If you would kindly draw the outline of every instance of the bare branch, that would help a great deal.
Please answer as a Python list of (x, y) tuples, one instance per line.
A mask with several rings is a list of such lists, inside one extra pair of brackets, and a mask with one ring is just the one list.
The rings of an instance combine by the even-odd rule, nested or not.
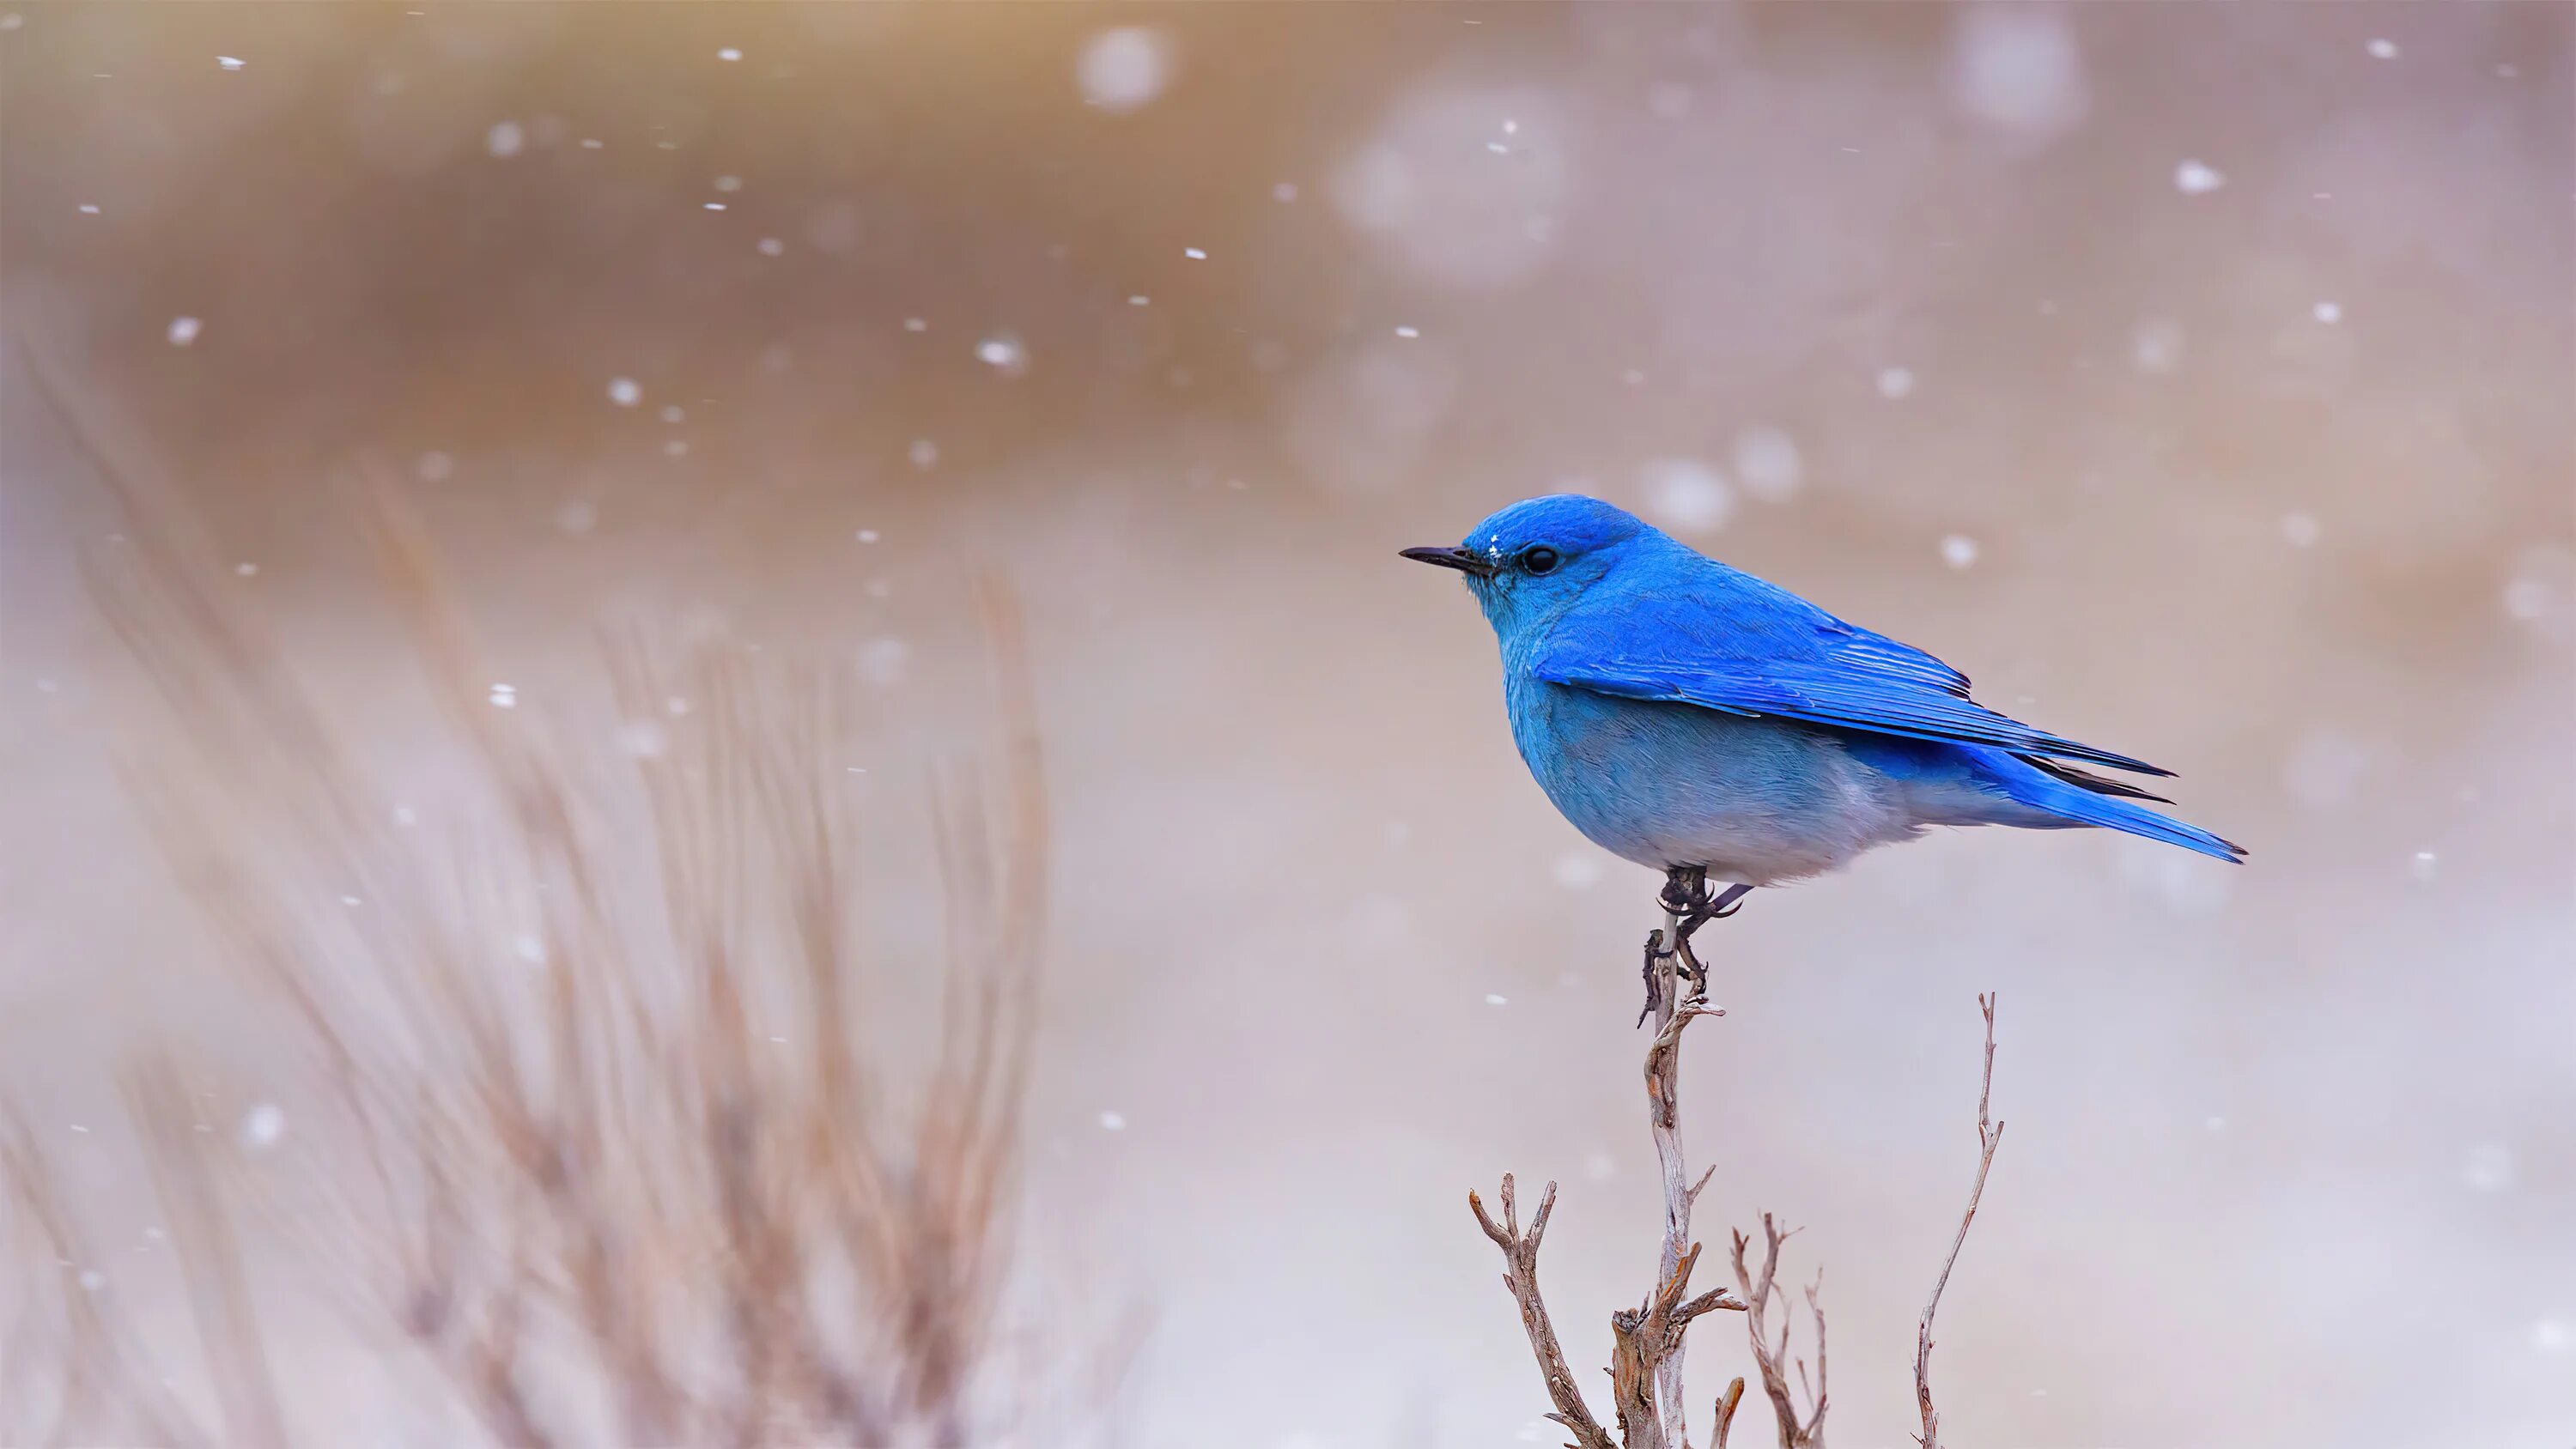
[(1514, 1178), (1505, 1173), (1499, 1193), (1503, 1221), (1498, 1225), (1475, 1192), (1469, 1192), (1469, 1203), (1481, 1229), (1504, 1253), (1506, 1269), (1503, 1282), (1518, 1306), (1531, 1347), (1540, 1364), (1556, 1412), (1548, 1416), (1576, 1436), (1577, 1449), (1616, 1449), (1614, 1442), (1593, 1417), (1571, 1375), (1537, 1285), (1537, 1254), (1556, 1195), (1556, 1183), (1549, 1182), (1526, 1234), (1518, 1226)]
[[(1665, 1222), (1658, 1267), (1658, 1297), (1669, 1289), (1676, 1297), (1698, 1249), (1691, 1239), (1691, 1216), (1696, 1200), (1714, 1173), (1714, 1164), (1693, 1183), (1689, 1177), (1679, 1125), (1679, 1047), (1683, 1030), (1698, 1017), (1722, 1015), (1722, 1009), (1680, 1000), (1678, 972), (1682, 917), (1669, 911), (1661, 933), (1650, 944), (1658, 987), (1654, 1004), (1658, 1030), (1644, 1062), (1651, 1134), (1656, 1149), (1665, 1202)], [(1652, 1361), (1638, 1365), (1653, 1378), (1655, 1416), (1662, 1437), (1632, 1439), (1639, 1449), (1668, 1443), (1678, 1449), (1687, 1444), (1682, 1331), (1688, 1320), (1668, 1324), (1669, 1339), (1661, 1336), (1666, 1326), (1649, 1316), (1639, 1326), (1656, 1323), (1657, 1335), (1637, 1340), (1637, 1346), (1653, 1351)]]
[(1978, 1113), (1980, 1158), (1968, 1202), (1949, 1250), (1920, 1319), (1915, 1372), (1917, 1398), (1922, 1427), (1918, 1442), (1926, 1449), (1939, 1449), (1938, 1419), (1929, 1384), (1929, 1362), (1933, 1344), (1932, 1329), (1939, 1302), (1977, 1210), (1991, 1165), (2001, 1140), (2004, 1123), (1990, 1120), (1990, 1103), (1995, 1046), (1994, 1031), (1996, 996), (1989, 993), (1978, 998), (1985, 1025), (1983, 1068)]
[[(1784, 1306), (1776, 1284), (1780, 1248), (1797, 1230), (1781, 1231), (1773, 1214), (1763, 1215), (1764, 1253), (1758, 1272), (1748, 1260), (1749, 1237), (1741, 1231), (1733, 1232), (1732, 1266), (1747, 1312), (1748, 1338), (1762, 1387), (1772, 1406), (1781, 1449), (1821, 1449), (1823, 1423), (1828, 1403), (1825, 1375), (1825, 1322), (1819, 1303), (1821, 1277), (1806, 1291), (1816, 1345), (1817, 1371), (1811, 1386), (1806, 1381), (1803, 1361), (1793, 1361), (1789, 1348), (1792, 1324), (1786, 1310), (1775, 1334), (1767, 1316), (1774, 1306)], [(1791, 1367), (1797, 1368), (1807, 1405), (1803, 1413), (1789, 1380)]]
[(1742, 1377), (1737, 1375), (1717, 1401), (1713, 1409), (1715, 1449), (1727, 1449), (1733, 1417), (1742, 1399), (1746, 1385)]

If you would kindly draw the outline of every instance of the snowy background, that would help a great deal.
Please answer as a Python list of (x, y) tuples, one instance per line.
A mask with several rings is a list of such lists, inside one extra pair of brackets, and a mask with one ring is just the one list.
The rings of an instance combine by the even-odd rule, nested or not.
[[(919, 685), (962, 657), (966, 576), (998, 564), (1031, 596), (1061, 860), (1027, 1203), (1053, 1278), (1155, 1309), (1124, 1406), (1137, 1445), (1360, 1449), (1546, 1442), (1538, 1380), (1462, 1195), (1507, 1171), (1565, 1183), (1547, 1260), (1559, 1321), (1585, 1373), (1650, 1270), (1656, 1187), (1635, 1100), (1634, 957), (1655, 885), (1555, 819), (1510, 749), (1487, 628), (1452, 581), (1395, 559), (1524, 494), (1579, 487), (1968, 671), (1998, 708), (2178, 768), (2182, 814), (2253, 849), (2242, 870), (2114, 836), (1949, 833), (1753, 903), (1711, 936), (1730, 1017), (1693, 1041), (1692, 1145), (1719, 1161), (1702, 1235), (1779, 1211), (1827, 1273), (1838, 1444), (1904, 1444), (1914, 1319), (1972, 1167), (1977, 990), (2001, 989), (2004, 1150), (1942, 1317), (1943, 1417), (1961, 1439), (2025, 1449), (2326, 1444), (2564, 1449), (2576, 1427), (2576, 207), (2570, 10), (2547, 5), (747, 7), (205, 5), (0, 11), (0, 231), (8, 318), (41, 314), (177, 471), (263, 614), (404, 795), (432, 798), (441, 767), (333, 474), (365, 448), (401, 463), (526, 710), (577, 695), (603, 615), (848, 655), (898, 724), (857, 789), (901, 810), (943, 725)], [(107, 642), (77, 564), (105, 512), (11, 357), (0, 503), (0, 1059), (48, 1123), (112, 1119), (106, 1062), (140, 1032), (173, 1030), (255, 1078), (268, 1028), (215, 982), (117, 783)], [(1694, 1335), (1697, 1383), (1746, 1368), (1732, 1320)]]

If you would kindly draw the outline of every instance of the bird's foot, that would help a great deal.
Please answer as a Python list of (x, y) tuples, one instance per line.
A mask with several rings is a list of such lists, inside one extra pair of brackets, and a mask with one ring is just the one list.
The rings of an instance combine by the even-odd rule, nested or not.
[(1691, 947), (1692, 936), (1709, 921), (1730, 917), (1742, 911), (1742, 899), (1753, 887), (1737, 883), (1712, 894), (1703, 867), (1679, 867), (1669, 870), (1657, 904), (1677, 919), (1668, 948), (1660, 931), (1649, 937), (1647, 952), (1648, 1001), (1645, 1013), (1652, 1014), (1662, 1005), (1657, 965), (1663, 957), (1671, 957), (1676, 979), (1689, 984), (1685, 1005), (1700, 1005), (1707, 1000), (1710, 972)]

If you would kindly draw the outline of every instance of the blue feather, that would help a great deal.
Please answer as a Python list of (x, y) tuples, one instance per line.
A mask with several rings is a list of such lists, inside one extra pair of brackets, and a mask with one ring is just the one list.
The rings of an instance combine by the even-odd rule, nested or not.
[(1408, 556), (1463, 571), (1501, 643), (1508, 711), (1524, 760), (1558, 809), (1595, 842), (1642, 865), (1703, 867), (1715, 878), (1759, 885), (1833, 869), (1867, 848), (1911, 837), (1927, 825), (2095, 826), (2125, 831), (2233, 861), (2244, 852), (2216, 836), (2145, 809), (2146, 791), (2060, 763), (2068, 760), (2158, 776), (2170, 773), (2136, 759), (2041, 730), (1975, 704), (1967, 676), (1928, 653), (1841, 620), (1783, 589), (1699, 554), (1614, 506), (1571, 494), (1516, 503), (1485, 520), (1455, 549), (1413, 549)]

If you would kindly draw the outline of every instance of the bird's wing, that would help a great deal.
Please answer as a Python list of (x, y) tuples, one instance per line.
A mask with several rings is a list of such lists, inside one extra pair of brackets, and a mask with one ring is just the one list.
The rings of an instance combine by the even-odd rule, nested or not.
[(1561, 619), (1527, 665), (1539, 679), (1617, 697), (1684, 703), (1737, 715), (1778, 717), (1876, 733), (1995, 747), (2020, 754), (2076, 760), (2157, 776), (2171, 774), (2143, 761), (2049, 734), (1973, 703), (1967, 677), (1930, 654), (1840, 620), (1775, 586), (1707, 560), (1710, 570), (1657, 581), (1664, 585), (1605, 597), (1597, 587)]

